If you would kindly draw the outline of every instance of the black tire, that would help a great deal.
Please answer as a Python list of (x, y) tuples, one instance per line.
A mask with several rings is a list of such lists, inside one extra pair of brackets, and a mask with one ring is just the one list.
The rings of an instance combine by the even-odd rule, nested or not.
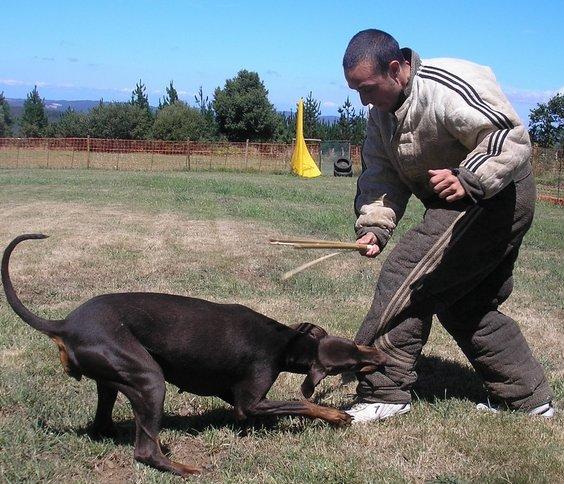
[(340, 158), (334, 162), (334, 176), (342, 176), (351, 177), (353, 176), (352, 167), (352, 162), (345, 158)]

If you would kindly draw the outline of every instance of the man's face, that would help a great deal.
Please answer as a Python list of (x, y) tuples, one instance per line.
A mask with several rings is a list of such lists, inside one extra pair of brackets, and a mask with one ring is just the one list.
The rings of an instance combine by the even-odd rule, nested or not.
[(363, 61), (353, 68), (345, 72), (345, 77), (351, 89), (358, 91), (362, 105), (372, 104), (380, 111), (391, 112), (396, 105), (398, 101), (402, 88), (397, 76), (396, 65), (391, 65), (389, 70), (386, 74), (375, 73), (372, 63), (368, 61)]

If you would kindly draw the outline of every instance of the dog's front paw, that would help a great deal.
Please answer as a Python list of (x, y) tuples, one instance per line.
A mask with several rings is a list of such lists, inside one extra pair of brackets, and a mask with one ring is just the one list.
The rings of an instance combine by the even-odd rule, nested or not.
[(331, 424), (341, 427), (350, 425), (352, 421), (352, 417), (345, 412), (341, 410), (333, 409), (334, 411), (331, 416), (328, 420)]

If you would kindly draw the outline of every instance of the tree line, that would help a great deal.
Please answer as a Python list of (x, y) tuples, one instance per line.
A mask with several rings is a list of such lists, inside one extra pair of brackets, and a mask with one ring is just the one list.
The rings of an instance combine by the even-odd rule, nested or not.
[[(150, 107), (145, 85), (139, 80), (132, 92), (130, 102), (101, 102), (85, 114), (69, 108), (55, 122), (49, 122), (46, 115), (45, 104), (36, 87), (27, 95), (19, 122), (18, 135), (22, 137), (85, 137), (127, 139), (154, 139), (174, 141), (240, 141), (289, 143), (295, 135), (295, 113), (278, 113), (268, 98), (268, 91), (256, 72), (241, 70), (234, 78), (226, 80), (224, 87), (215, 89), (212, 100), (205, 96), (201, 86), (192, 105), (179, 99), (178, 93), (171, 80), (156, 110)], [(320, 104), (310, 92), (304, 103), (304, 134), (306, 138), (349, 141), (354, 144), (362, 144), (366, 126), (366, 113), (363, 108), (357, 112), (348, 98), (338, 109), (339, 116), (334, 123), (322, 122)], [(564, 140), (564, 95), (556, 94), (546, 103), (540, 103), (530, 111), (529, 133), (533, 142), (544, 147), (562, 147)], [(14, 134), (15, 121), (10, 112), (10, 108), (2, 92), (0, 96), (0, 137), (8, 137)]]
[[(18, 137), (85, 137), (127, 139), (154, 139), (174, 141), (241, 141), (290, 143), (295, 136), (295, 112), (278, 113), (268, 98), (268, 91), (256, 72), (241, 70), (235, 77), (226, 81), (224, 87), (215, 89), (212, 100), (205, 96), (201, 86), (191, 105), (181, 100), (172, 80), (166, 88), (166, 93), (159, 101), (158, 107), (154, 110), (149, 104), (146, 87), (140, 79), (136, 85), (129, 102), (101, 102), (87, 112), (77, 112), (69, 107), (56, 121), (48, 122), (45, 106), (36, 86), (27, 96), (19, 122)], [(366, 123), (366, 115), (362, 109), (357, 112), (348, 98), (338, 110), (339, 116), (335, 123), (325, 123), (321, 118), (320, 101), (316, 100), (311, 91), (304, 101), (304, 134), (306, 138), (345, 140), (355, 144), (362, 144)], [(0, 98), (0, 138), (15, 135), (15, 124), (7, 102), (2, 92)]]

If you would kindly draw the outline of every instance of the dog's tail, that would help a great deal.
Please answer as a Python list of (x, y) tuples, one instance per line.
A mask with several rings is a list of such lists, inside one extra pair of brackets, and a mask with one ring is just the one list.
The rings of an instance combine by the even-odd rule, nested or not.
[(21, 319), (37, 330), (50, 336), (54, 336), (58, 333), (57, 328), (61, 322), (60, 321), (46, 320), (34, 314), (24, 306), (18, 297), (15, 291), (11, 281), (8, 268), (10, 256), (15, 247), (22, 241), (32, 239), (43, 239), (48, 237), (42, 234), (25, 234), (17, 237), (8, 245), (4, 252), (1, 265), (1, 276), (4, 289), (8, 302), (12, 308)]

